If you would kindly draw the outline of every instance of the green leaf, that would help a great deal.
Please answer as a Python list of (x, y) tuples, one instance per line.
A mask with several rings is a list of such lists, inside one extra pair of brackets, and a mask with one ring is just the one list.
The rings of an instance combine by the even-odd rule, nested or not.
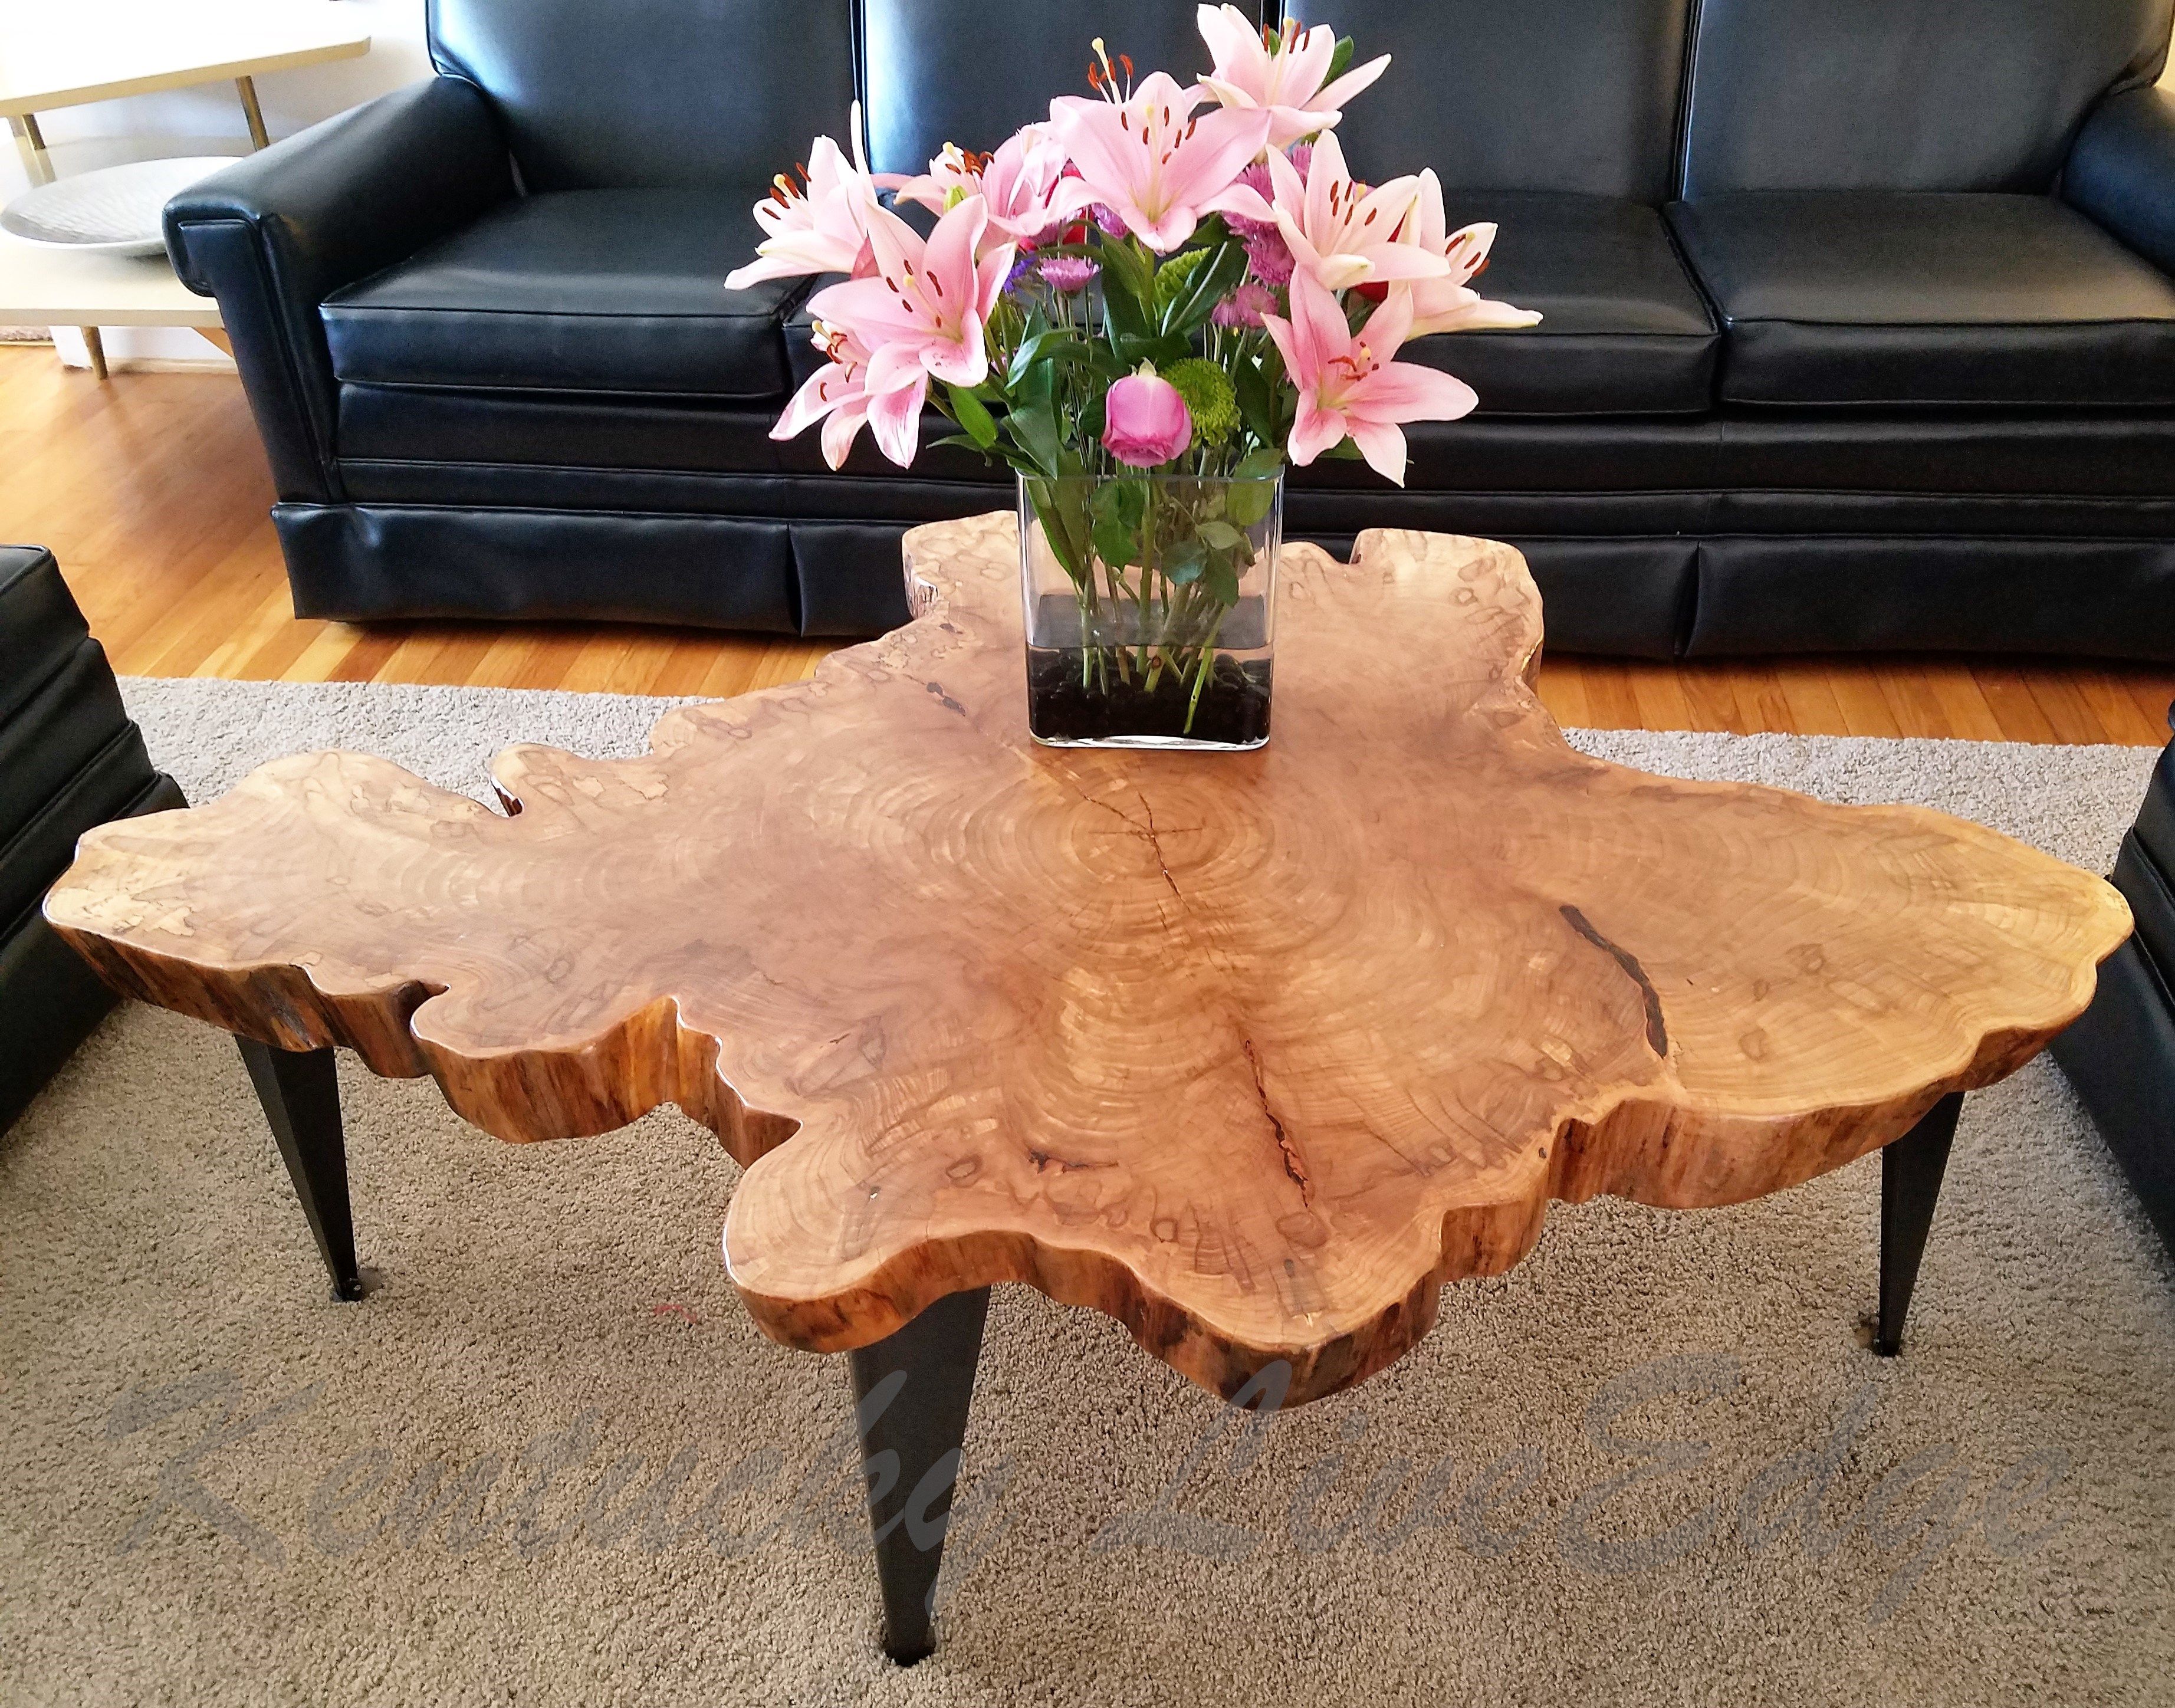
[(1071, 579), (1077, 583), (1084, 583), (1087, 571), (1088, 527), (1085, 505), (1078, 501), (1078, 489), (1061, 487), (1052, 480), (1031, 477), (1025, 483), (1029, 500), (1043, 529), (1044, 539)]
[(1200, 539), (1209, 545), (1229, 551), (1245, 543), (1245, 537), (1239, 529), (1224, 521), (1208, 521), (1201, 523), (1198, 530)]
[(1005, 383), (1006, 390), (1017, 394), (1021, 386), (1033, 371), (1041, 353), (1040, 346), (1051, 334), (1045, 331), (1028, 334), (1006, 359), (1005, 366)]
[(1142, 558), (1140, 534), (1147, 507), (1146, 482), (1136, 480), (1120, 480), (1104, 483), (1096, 488), (1090, 505), (1093, 518), (1092, 538), (1095, 554), (1113, 568), (1122, 568)]
[(1088, 351), (1071, 328), (1044, 328), (1031, 333), (1013, 352), (1006, 363), (1006, 389), (1016, 396), (1022, 394), (1022, 388), (1038, 384), (1038, 374), (1046, 373), (1052, 366), (1082, 362), (1090, 359)]
[[(1277, 442), (1276, 399), (1268, 378), (1258, 362), (1241, 358), (1231, 371), (1234, 393), (1242, 420), (1250, 433), (1266, 447)], [(1244, 471), (1248, 464), (1243, 460), (1239, 468)]]
[(1238, 572), (1228, 557), (1219, 555), (1211, 558), (1201, 578), (1202, 588), (1218, 605), (1228, 607), (1236, 604), (1239, 594)]
[(1136, 371), (1142, 361), (1151, 362), (1159, 370), (1186, 358), (1191, 353), (1190, 341), (1181, 337), (1128, 335), (1116, 339), (1112, 344), (1122, 361), (1122, 371), (1117, 377)]
[(1151, 253), (1129, 236), (1108, 239), (1098, 247), (1095, 258), (1102, 267), (1106, 295), (1113, 282), (1142, 306), (1153, 301), (1154, 289), (1154, 261)]
[(1155, 331), (1153, 262), (1147, 252), (1128, 238), (1106, 240), (1097, 253), (1102, 266), (1103, 297), (1106, 320), (1114, 339), (1120, 335), (1148, 336)]
[(1195, 274), (1210, 260), (1209, 251), (1205, 247), (1189, 247), (1169, 257), (1155, 272), (1153, 301), (1159, 317), (1167, 317), (1171, 306), (1190, 292)]
[(1125, 526), (1136, 530), (1147, 513), (1147, 482), (1138, 479), (1120, 479), (1104, 482), (1096, 488), (1091, 505), (1098, 519), (1108, 518), (1122, 522)]
[(1084, 347), (1084, 358), (1093, 374), (1103, 380), (1104, 386), (1131, 371), (1109, 342), (1098, 339)]
[(947, 392), (952, 413), (961, 426), (978, 447), (988, 452), (997, 445), (998, 432), (996, 424), (985, 406), (972, 390), (956, 385), (947, 385)]
[(1139, 555), (1136, 533), (1116, 518), (1098, 517), (1093, 528), (1092, 540), (1094, 554), (1111, 568), (1123, 569), (1135, 561)]
[(1355, 55), (1354, 39), (1348, 35), (1338, 39), (1336, 43), (1332, 60), (1323, 80), (1325, 84), (1333, 82), (1348, 68)]
[(1058, 473), (1060, 449), (1059, 432), (1051, 407), (1046, 401), (1012, 409), (1007, 415), (1006, 425), (1016, 443), (1041, 473), (1055, 476)]
[(1162, 567), (1163, 574), (1173, 584), (1185, 586), (1201, 577), (1210, 560), (1209, 551), (1200, 538), (1179, 541), (1163, 555)]
[(1230, 477), (1234, 484), (1226, 490), (1226, 509), (1230, 519), (1242, 528), (1251, 527), (1267, 517), (1274, 498), (1274, 477), (1282, 471), (1283, 453), (1273, 447), (1264, 447), (1250, 453), (1235, 465)]
[(1038, 362), (1021, 374), (1012, 389), (1013, 409), (1050, 407), (1053, 403), (1055, 382), (1055, 363), (1045, 360)]
[(1237, 244), (1227, 242), (1212, 252), (1212, 258), (1191, 274), (1185, 290), (1174, 301), (1163, 317), (1162, 329), (1166, 336), (1185, 338), (1207, 323), (1217, 305), (1243, 279), (1247, 263), (1245, 251)]
[(1107, 333), (1113, 345), (1153, 337), (1155, 329), (1141, 300), (1131, 293), (1116, 287), (1104, 290), (1104, 303)]

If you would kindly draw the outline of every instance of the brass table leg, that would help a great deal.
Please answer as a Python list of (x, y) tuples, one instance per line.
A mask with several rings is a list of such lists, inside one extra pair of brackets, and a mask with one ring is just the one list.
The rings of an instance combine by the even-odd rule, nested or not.
[(55, 175), (39, 127), (34, 114), (9, 115), (8, 123), (31, 183), (35, 187), (52, 182)]
[(258, 150), (268, 145), (269, 139), (252, 79), (246, 74), (236, 79), (236, 86), (243, 107), (253, 148)]
[[(33, 186), (41, 186), (52, 182), (56, 176), (35, 114), (10, 115), (9, 126)], [(102, 382), (108, 378), (108, 368), (99, 329), (89, 325), (79, 328), (84, 337), (94, 378)]]

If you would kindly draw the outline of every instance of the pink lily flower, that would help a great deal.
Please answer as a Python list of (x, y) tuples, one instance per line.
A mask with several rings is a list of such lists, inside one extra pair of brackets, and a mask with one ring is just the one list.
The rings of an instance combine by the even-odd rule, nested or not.
[(899, 186), (898, 195), (941, 214), (970, 196), (980, 195), (990, 210), (986, 241), (1035, 241), (1053, 225), (1072, 217), (1077, 208), (1060, 203), (1066, 154), (1045, 124), (1031, 124), (1022, 128), (990, 155), (977, 155), (950, 144), (930, 162), (928, 173), (906, 180)]
[(1372, 469), (1402, 487), (1408, 451), (1400, 424), (1414, 420), (1460, 419), (1477, 407), (1478, 397), (1469, 386), (1445, 372), (1392, 360), (1412, 324), (1410, 293), (1393, 292), (1355, 336), (1333, 296), (1310, 277), (1299, 274), (1291, 284), (1291, 319), (1266, 315), (1262, 320), (1299, 393), (1296, 418), (1288, 449), (1294, 465), (1305, 466), (1350, 436)]
[(1001, 294), (1014, 259), (1014, 246), (1001, 243), (979, 253), (988, 217), (981, 198), (969, 197), (943, 214), (926, 241), (895, 214), (879, 208), (871, 216), (869, 235), (876, 265), (875, 275), (833, 285), (815, 294), (809, 305), (814, 317), (843, 329), (870, 352), (862, 383), (870, 399), (868, 420), (884, 453), (901, 467), (909, 465), (918, 446), (919, 416), (931, 377), (971, 388), (988, 377), (985, 320)]
[(1198, 91), (1182, 89), (1168, 73), (1157, 72), (1146, 78), (1129, 97), (1104, 100), (1062, 96), (1051, 102), (1051, 124), (1081, 176), (1064, 179), (1057, 192), (1058, 204), (1067, 215), (1097, 202), (1107, 205), (1131, 232), (1158, 253), (1182, 246), (1207, 213), (1223, 212), (1264, 221), (1272, 216), (1259, 192), (1238, 182), (1239, 174), (1263, 149), (1272, 120), (1266, 112), (1225, 109), (1193, 117), (1201, 98)]
[(1450, 268), (1442, 255), (1396, 239), (1421, 192), (1418, 177), (1405, 175), (1375, 188), (1352, 181), (1336, 136), (1328, 133), (1315, 144), (1304, 180), (1288, 159), (1272, 151), (1267, 160), (1275, 192), (1273, 216), (1298, 270), (1332, 292), (1364, 283), (1442, 277)]
[(826, 351), (829, 361), (800, 388), (768, 435), (774, 441), (790, 440), (819, 419), (824, 422), (820, 442), (827, 464), (834, 470), (842, 468), (855, 437), (869, 419), (871, 403), (865, 384), (871, 353), (851, 333), (818, 321), (812, 342)]
[(1498, 227), (1491, 222), (1479, 222), (1448, 234), (1441, 188), (1433, 170), (1420, 173), (1418, 197), (1400, 233), (1400, 241), (1445, 258), (1449, 268), (1446, 276), (1416, 280), (1397, 288), (1409, 294), (1414, 315), (1411, 336), (1469, 330), (1521, 328), (1541, 323), (1541, 314), (1481, 296), (1468, 283), (1485, 265)]
[(1307, 135), (1332, 128), (1341, 121), (1342, 104), (1373, 84), (1391, 62), (1386, 54), (1325, 84), (1336, 51), (1336, 30), (1325, 25), (1301, 30), (1297, 19), (1287, 19), (1280, 38), (1257, 29), (1235, 5), (1202, 5), (1197, 9), (1198, 29), (1214, 57), (1214, 70), (1200, 81), (1225, 108), (1267, 111), (1272, 117), (1267, 144), (1278, 149)]
[(763, 280), (827, 273), (865, 276), (872, 259), (868, 243), (868, 216), (878, 208), (876, 182), (869, 171), (862, 147), (860, 109), (857, 102), (851, 110), (852, 160), (827, 135), (815, 138), (803, 187), (781, 173), (775, 179), (773, 194), (755, 204), (753, 214), (767, 236), (757, 246), (758, 259), (730, 274), (725, 282), (729, 289), (742, 290)]

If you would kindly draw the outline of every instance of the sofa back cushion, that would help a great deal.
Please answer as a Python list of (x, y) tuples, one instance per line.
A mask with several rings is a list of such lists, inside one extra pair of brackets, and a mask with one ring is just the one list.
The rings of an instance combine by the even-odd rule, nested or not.
[[(1093, 38), (1101, 36), (1112, 59), (1127, 53), (1142, 75), (1161, 68), (1185, 83), (1209, 68), (1209, 54), (1196, 26), (1196, 0), (1101, 0), (1089, 7), (1064, 0), (863, 0), (866, 107), (871, 165), (878, 171), (919, 172), (946, 142), (976, 150), (990, 149), (1024, 123), (1046, 119), (1053, 96), (1092, 94), (1087, 78)], [(1245, 0), (1240, 9), (1258, 19), (1256, 0)]]
[(2156, 78), (2169, 43), (2170, 0), (1700, 0), (1686, 105), (1684, 194), (1690, 197), (1736, 191), (1851, 188), (2043, 192), (2049, 188), (2082, 117), (2110, 87)]
[(844, 143), (855, 84), (851, 0), (428, 0), (431, 55), (440, 70), (477, 83), (500, 107), (525, 185), (532, 190), (703, 186), (756, 189), (805, 155), (811, 137), (826, 132)]
[(1292, 0), (1286, 11), (1352, 37), (1360, 62), (1388, 52), (1393, 62), (1380, 82), (1353, 101), (1337, 130), (1354, 174), (1372, 181), (1431, 165), (1450, 189), (1558, 191), (1603, 195), (1657, 204), (1668, 199), (1690, 0)]

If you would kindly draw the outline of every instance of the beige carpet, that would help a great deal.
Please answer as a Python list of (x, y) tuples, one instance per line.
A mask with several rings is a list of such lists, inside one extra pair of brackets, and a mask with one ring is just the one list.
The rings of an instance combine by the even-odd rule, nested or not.
[[(1508, 1278), (1452, 1289), (1429, 1342), (1363, 1390), (1277, 1420), (1249, 1464), (1220, 1438), (1163, 1500), (1221, 1409), (1096, 1317), (998, 1288), (968, 1450), (970, 1511), (954, 1541), (938, 1656), (907, 1673), (877, 1658), (873, 1579), (841, 1452), (848, 1416), (843, 1363), (787, 1352), (751, 1331), (720, 1272), (716, 1243), (735, 1171), (702, 1132), (670, 1110), (606, 1138), (505, 1147), (449, 1117), (428, 1087), (344, 1074), (360, 1248), (377, 1288), (361, 1306), (334, 1306), (231, 1043), (195, 1023), (138, 1009), (115, 1017), (0, 1145), (0, 1694), (5, 1704), (1305, 1703), (1309, 1704), (2160, 1703), (2175, 1672), (2175, 1275), (2055, 1071), (2039, 1064), (1968, 1105), (1900, 1362), (1865, 1350), (1875, 1265), (1878, 1165), (1872, 1162), (1734, 1212), (1668, 1214), (1607, 1201), (1556, 1212), (1538, 1251)], [(624, 751), (654, 707), (599, 697), (130, 682), (155, 754), (200, 796), (268, 753), (328, 740), (377, 748), (466, 787), (505, 736)], [(1963, 811), (2102, 865), (2144, 784), (2149, 754), (1771, 738), (1581, 736), (1582, 744), (1662, 769), (1788, 780), (1842, 799), (1914, 798)]]

